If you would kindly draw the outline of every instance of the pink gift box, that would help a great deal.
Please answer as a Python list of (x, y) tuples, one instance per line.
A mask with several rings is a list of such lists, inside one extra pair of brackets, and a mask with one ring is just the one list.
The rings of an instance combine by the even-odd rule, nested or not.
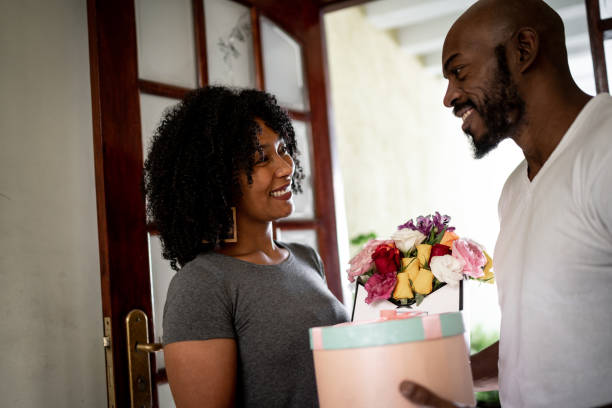
[(310, 329), (311, 348), (313, 352), (319, 403), (322, 408), (351, 407), (413, 407), (411, 403), (404, 399), (398, 390), (402, 380), (412, 380), (427, 387), (443, 398), (471, 405), (475, 405), (468, 347), (465, 341), (462, 315), (458, 312), (428, 315), (413, 312), (406, 314), (385, 311), (386, 317), (370, 322), (357, 322)]

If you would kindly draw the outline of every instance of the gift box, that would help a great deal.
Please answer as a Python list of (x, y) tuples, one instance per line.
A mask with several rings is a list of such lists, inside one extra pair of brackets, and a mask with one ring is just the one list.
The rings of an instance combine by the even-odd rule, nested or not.
[(426, 312), (429, 314), (434, 314), (450, 312), (456, 312), (464, 310), (464, 282), (460, 280), (459, 284), (454, 286), (446, 285), (427, 295), (419, 305), (413, 304), (409, 308), (401, 307), (389, 300), (381, 300), (368, 304), (365, 301), (367, 293), (363, 285), (358, 280), (357, 282), (352, 315), (352, 321), (367, 321), (379, 318), (380, 311), (384, 310), (405, 309)]
[(459, 312), (427, 315), (421, 312), (399, 313), (395, 311), (385, 311), (385, 317), (369, 322), (355, 322), (310, 329), (310, 342), (313, 353), (319, 403), (322, 408), (351, 407), (410, 407), (414, 406), (399, 393), (399, 384), (404, 380), (411, 380), (427, 387), (443, 398), (471, 405), (475, 405), (468, 347), (465, 342), (462, 316)]

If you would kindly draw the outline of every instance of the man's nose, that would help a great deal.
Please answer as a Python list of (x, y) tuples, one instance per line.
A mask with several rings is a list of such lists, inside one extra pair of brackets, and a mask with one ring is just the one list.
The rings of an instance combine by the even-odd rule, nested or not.
[(456, 102), (456, 100), (460, 97), (460, 93), (458, 89), (452, 83), (452, 81), (449, 81), (445, 96), (444, 97), (443, 102), (444, 106), (450, 108), (454, 106)]

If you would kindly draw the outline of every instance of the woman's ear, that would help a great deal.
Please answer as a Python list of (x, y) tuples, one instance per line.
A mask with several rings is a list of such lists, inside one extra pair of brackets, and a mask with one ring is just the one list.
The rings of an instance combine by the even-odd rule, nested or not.
[(515, 45), (515, 53), (516, 57), (515, 62), (519, 72), (523, 73), (531, 66), (535, 60), (539, 51), (539, 34), (532, 28), (526, 27), (518, 30), (515, 36), (514, 47)]

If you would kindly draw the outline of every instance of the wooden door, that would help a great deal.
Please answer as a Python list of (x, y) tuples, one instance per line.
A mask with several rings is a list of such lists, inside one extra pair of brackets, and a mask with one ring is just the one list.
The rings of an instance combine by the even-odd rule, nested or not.
[[(128, 372), (126, 317), (134, 309), (142, 310), (148, 318), (149, 341), (161, 341), (161, 315), (167, 284), (173, 272), (160, 255), (159, 241), (153, 226), (147, 225), (142, 187), (142, 168), (148, 140), (164, 109), (175, 103), (191, 89), (213, 83), (257, 87), (277, 95), (281, 105), (288, 109), (300, 140), (308, 179), (305, 188), (311, 192), (295, 203), (298, 210), (295, 216), (277, 223), (275, 231), (281, 240), (306, 242), (318, 248), (325, 265), (328, 287), (342, 301), (336, 229), (332, 151), (330, 147), (322, 36), (319, 5), (316, 1), (282, 2), (267, 0), (178, 0), (171, 2), (160, 0), (88, 0), (88, 14), (96, 181), (103, 309), (109, 392), (109, 406), (126, 407), (131, 406), (130, 379)], [(143, 406), (168, 406), (172, 404), (163, 367), (163, 352), (159, 352), (151, 359), (152, 399)], [(278, 67), (291, 67), (290, 73), (284, 72)], [(141, 381), (135, 385), (145, 388), (149, 385)]]
[(596, 88), (597, 93), (605, 92), (609, 92), (609, 83), (610, 77), (606, 65), (606, 59), (611, 62), (612, 58), (609, 54), (612, 53), (612, 1), (608, 0), (586, 0), (587, 18), (595, 78)]

